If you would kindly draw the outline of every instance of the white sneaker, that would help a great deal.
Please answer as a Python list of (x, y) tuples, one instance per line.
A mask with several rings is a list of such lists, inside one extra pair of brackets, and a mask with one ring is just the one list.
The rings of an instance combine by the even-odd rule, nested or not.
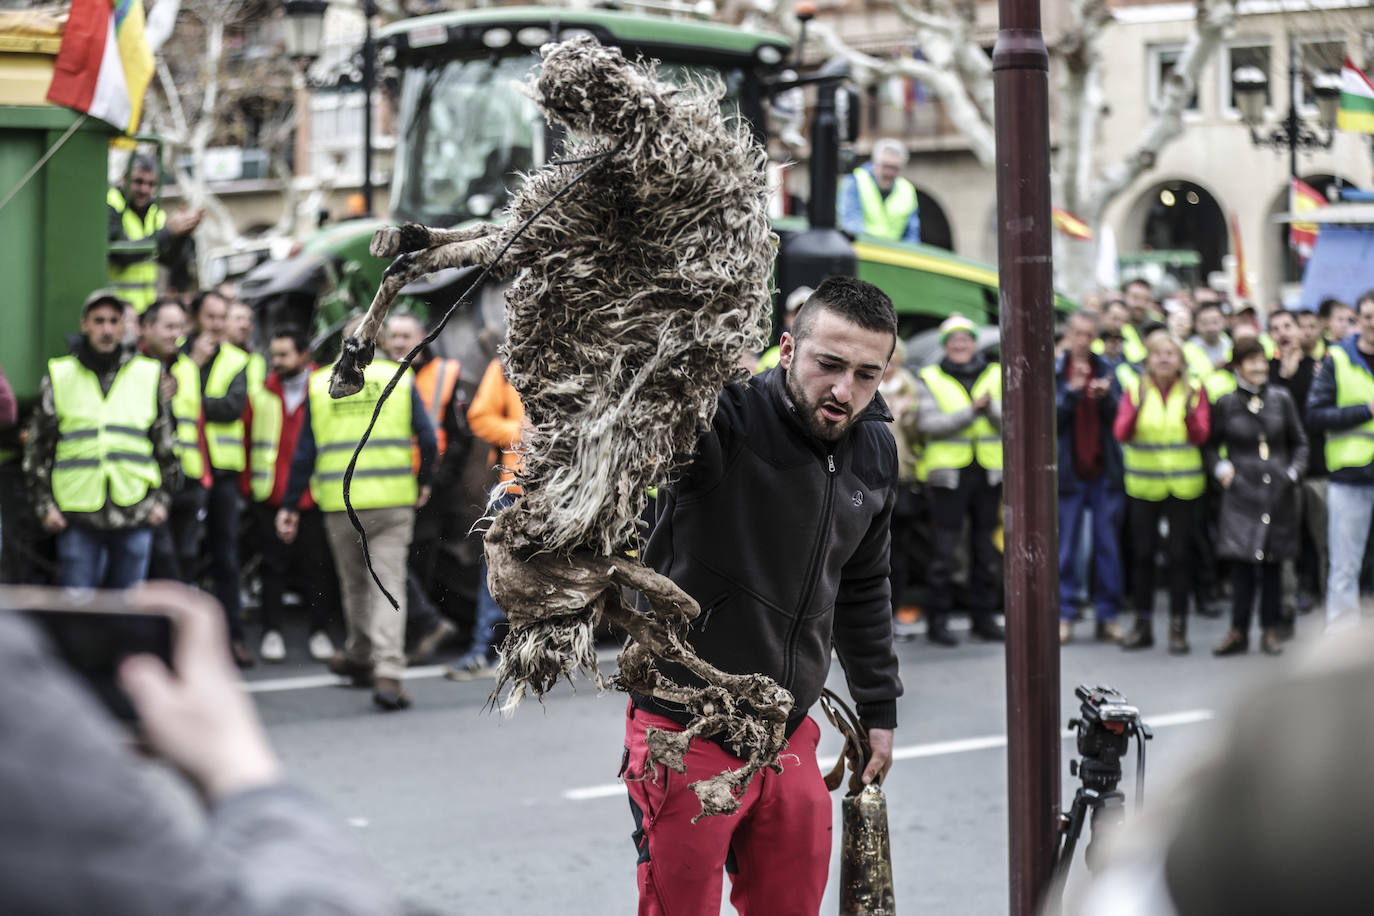
[(312, 659), (318, 662), (327, 661), (335, 652), (335, 648), (328, 634), (323, 631), (317, 631), (309, 637), (308, 646)]
[(259, 653), (264, 662), (278, 663), (284, 661), (286, 654), (285, 642), (282, 636), (277, 630), (270, 630), (265, 633), (261, 641)]

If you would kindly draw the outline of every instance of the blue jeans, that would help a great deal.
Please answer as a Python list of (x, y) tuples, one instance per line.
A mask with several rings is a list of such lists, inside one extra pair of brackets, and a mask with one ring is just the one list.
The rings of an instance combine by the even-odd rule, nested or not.
[[(472, 656), (482, 652), (490, 656), (495, 646), (495, 630), (505, 619), (504, 612), (491, 596), (487, 583), (488, 569), (484, 553), (481, 564), (472, 645), (467, 654)], [(514, 502), (514, 498), (503, 494), (489, 508), (487, 514), (493, 517)]]
[(1372, 516), (1374, 512), (1374, 485), (1352, 485), (1331, 480), (1328, 491), (1328, 530), (1329, 570), (1326, 606), (1328, 632), (1350, 629), (1359, 623), (1359, 578)]
[(1080, 482), (1077, 492), (1061, 495), (1059, 499), (1059, 552), (1061, 620), (1072, 620), (1074, 616), (1074, 601), (1080, 590), (1079, 573), (1076, 555), (1085, 514), (1090, 514), (1094, 579), (1093, 596), (1096, 618), (1100, 622), (1115, 621), (1122, 596), (1122, 571), (1118, 538), (1124, 506), (1124, 494), (1109, 490), (1104, 478)]
[(69, 522), (68, 527), (57, 536), (57, 546), (61, 566), (60, 584), (67, 587), (122, 589), (145, 581), (154, 531), (148, 526), (127, 529), (101, 530), (76, 522)]

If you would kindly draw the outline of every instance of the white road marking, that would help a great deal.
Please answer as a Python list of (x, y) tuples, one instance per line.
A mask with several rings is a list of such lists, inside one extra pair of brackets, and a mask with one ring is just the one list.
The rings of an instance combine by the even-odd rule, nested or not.
[[(330, 673), (249, 680), (243, 681), (243, 689), (249, 693), (269, 693), (328, 687), (347, 686), (350, 682), (345, 678)], [(445, 665), (429, 665), (409, 668), (401, 674), (402, 680), (414, 680), (438, 678), (443, 676)], [(604, 666), (614, 662), (619, 653), (619, 649), (598, 651), (598, 662)], [(494, 671), (471, 679), (494, 679)]]
[[(893, 753), (894, 761), (957, 754), (1002, 747), (1007, 745), (1007, 736), (1003, 734), (927, 743), (896, 748)], [(1146, 718), (1146, 724), (1154, 729), (1193, 724), (1211, 720), (1214, 716), (1213, 710), (1195, 709), (1160, 715)], [(571, 789), (562, 792), (562, 798), (572, 801), (585, 801), (613, 797), (623, 797), (625, 789), (623, 783), (619, 782)], [(819, 761), (821, 770), (825, 771), (834, 764), (835, 758), (831, 757)], [(1066, 739), (1073, 737), (1075, 733), (1065, 729), (1060, 736)]]

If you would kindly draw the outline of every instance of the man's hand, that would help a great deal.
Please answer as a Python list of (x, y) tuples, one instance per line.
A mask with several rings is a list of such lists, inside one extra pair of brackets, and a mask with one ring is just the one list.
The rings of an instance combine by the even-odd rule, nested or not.
[(195, 336), (189, 356), (198, 367), (204, 367), (213, 357), (220, 342), (214, 337), (203, 332)]
[(282, 507), (277, 514), (275, 521), (275, 527), (277, 535), (282, 542), (289, 544), (293, 542), (297, 534), (299, 519), (299, 513)]
[(1294, 347), (1281, 351), (1280, 358), (1280, 376), (1285, 379), (1291, 379), (1296, 373), (1304, 355), (1299, 347)]
[(1095, 399), (1106, 395), (1110, 389), (1111, 385), (1111, 380), (1106, 378), (1094, 380), (1088, 387), (1087, 392), (1090, 399)]
[(867, 733), (871, 751), (871, 758), (862, 775), (862, 782), (866, 785), (872, 783), (875, 778), (885, 777), (893, 762), (892, 757), (893, 751), (894, 733), (892, 729), (870, 728)]
[(196, 230), (203, 217), (204, 213), (202, 209), (192, 210), (182, 209), (168, 216), (167, 227), (173, 235), (184, 235)]
[(53, 506), (47, 510), (42, 521), (42, 526), (45, 532), (55, 534), (65, 530), (67, 526), (65, 518), (61, 512), (57, 507)]
[(168, 518), (168, 510), (163, 504), (156, 504), (150, 509), (147, 521), (149, 526), (154, 527), (160, 526), (166, 522)]
[(1071, 361), (1068, 385), (1069, 390), (1077, 392), (1083, 390), (1087, 384), (1090, 372), (1090, 364), (1076, 361)]
[(985, 393), (972, 401), (972, 406), (975, 412), (981, 412), (987, 409), (991, 400), (989, 394)]
[(430, 485), (419, 486), (416, 504), (416, 508), (423, 508), (428, 502), (432, 494), (432, 489)]
[(228, 651), (228, 643), (222, 610), (203, 593), (174, 583), (156, 583), (140, 587), (132, 601), (153, 609), (171, 609), (175, 620), (174, 671), (169, 671), (160, 659), (149, 655), (134, 655), (120, 664), (119, 681), (139, 714), (144, 738), (154, 753), (187, 773), (212, 803), (243, 790), (273, 784), (281, 779), (281, 766), (269, 745), (251, 700), (242, 689)]
[(170, 374), (164, 372), (159, 381), (159, 400), (165, 403), (170, 402), (175, 396), (178, 390), (178, 383), (175, 377)]

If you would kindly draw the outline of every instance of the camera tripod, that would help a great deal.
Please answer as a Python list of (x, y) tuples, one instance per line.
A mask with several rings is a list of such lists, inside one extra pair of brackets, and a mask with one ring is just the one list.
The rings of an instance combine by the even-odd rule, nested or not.
[(1097, 872), (1100, 855), (1099, 841), (1125, 822), (1125, 796), (1117, 787), (1122, 777), (1120, 761), (1134, 736), (1137, 744), (1136, 809), (1144, 803), (1145, 741), (1154, 736), (1135, 708), (1111, 700), (1124, 700), (1116, 691), (1101, 687), (1091, 690), (1080, 686), (1075, 693), (1083, 700), (1082, 717), (1068, 722), (1069, 728), (1078, 732), (1078, 749), (1082, 759), (1070, 761), (1070, 774), (1079, 777), (1082, 783), (1067, 814), (1060, 815), (1063, 838), (1056, 869), (1057, 887), (1062, 892), (1085, 822), (1090, 824), (1091, 836), (1085, 851), (1085, 860), (1090, 872)]

